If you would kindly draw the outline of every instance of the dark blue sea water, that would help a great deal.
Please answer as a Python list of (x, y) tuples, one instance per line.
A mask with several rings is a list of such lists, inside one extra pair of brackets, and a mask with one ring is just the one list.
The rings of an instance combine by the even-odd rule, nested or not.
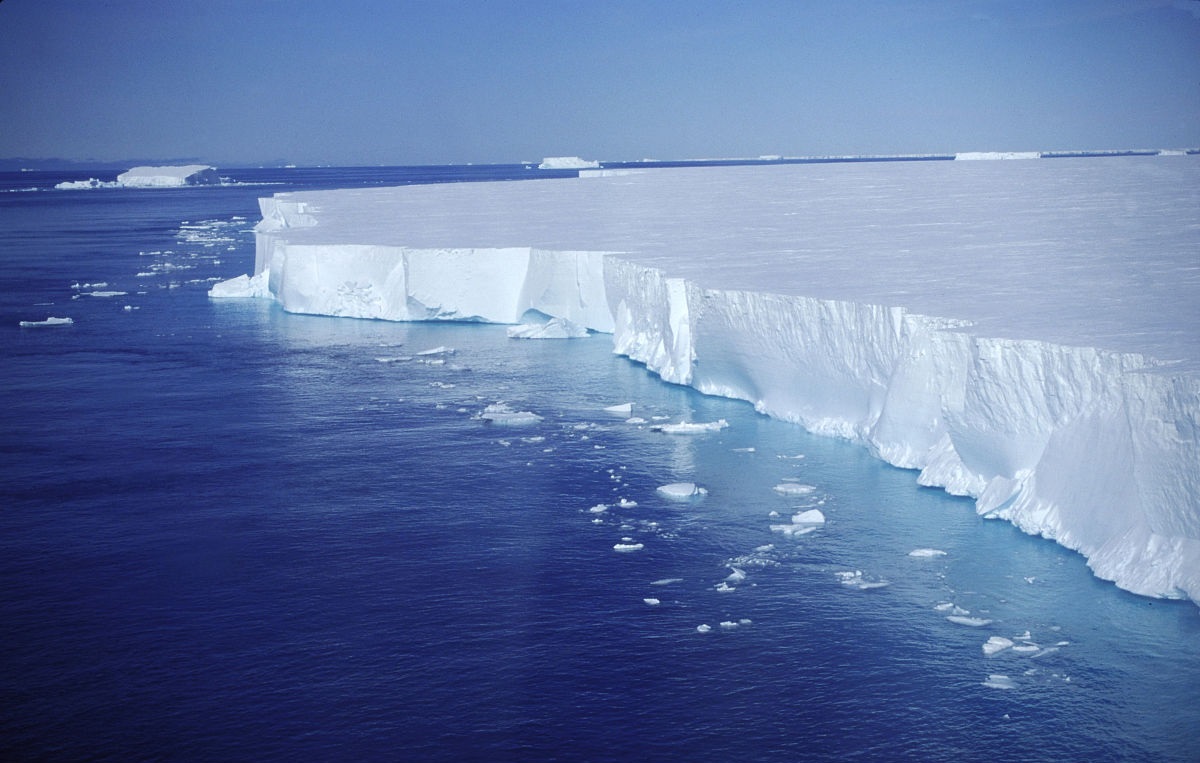
[[(1134, 597), (1093, 578), (1078, 555), (975, 515), (970, 502), (916, 487), (914, 474), (886, 467), (860, 448), (761, 417), (746, 406), (666, 384), (612, 352), (607, 336), (569, 341), (510, 341), (501, 327), (464, 324), (402, 324), (290, 315), (262, 301), (209, 301), (210, 284), (252, 269), (256, 196), (290, 188), (523, 177), (524, 168), (229, 171), (243, 185), (175, 190), (45, 191), (63, 177), (35, 172), (3, 175), (0, 197), (0, 760), (197, 760), (614, 761), (647, 760), (1195, 761), (1200, 734), (1200, 608)], [(477, 417), (499, 400), (544, 417), (528, 427), (501, 427)], [(791, 537), (771, 529), (800, 508), (819, 507), (829, 521), (809, 534)], [(690, 437), (650, 431), (654, 422), (723, 420), (728, 429)], [(709, 495), (683, 504), (660, 498), (658, 485), (696, 481)], [(986, 657), (981, 646), (994, 635), (1020, 646)], [(18, 322), (73, 317), (71, 327), (19, 328)], [(602, 410), (629, 401), (643, 426)], [(992, 623), (972, 628), (945, 619), (959, 610)], [(812, 484), (812, 495), (780, 495), (780, 484)], [(932, 559), (908, 556), (919, 547), (947, 552)]]

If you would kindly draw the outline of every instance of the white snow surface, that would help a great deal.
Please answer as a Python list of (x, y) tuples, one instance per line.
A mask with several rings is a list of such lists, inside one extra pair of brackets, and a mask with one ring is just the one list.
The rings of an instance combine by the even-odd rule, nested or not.
[(118, 175), (116, 183), (124, 187), (179, 187), (195, 185), (213, 185), (221, 183), (215, 168), (207, 165), (184, 165), (182, 166), (138, 166)]
[[(751, 402), (763, 413), (861, 443), (892, 465), (919, 470), (918, 482), (975, 498), (977, 510), (1082, 552), (1097, 575), (1143, 595), (1200, 599), (1200, 331), (1200, 157), (1150, 156), (1027, 161), (897, 162), (660, 169), (610, 177), (282, 193), (260, 200), (256, 266), (270, 296), (293, 312), (395, 320), (472, 320), (518, 324), (532, 311), (613, 335), (614, 349), (676, 384)], [(245, 282), (226, 291), (257, 292)]]

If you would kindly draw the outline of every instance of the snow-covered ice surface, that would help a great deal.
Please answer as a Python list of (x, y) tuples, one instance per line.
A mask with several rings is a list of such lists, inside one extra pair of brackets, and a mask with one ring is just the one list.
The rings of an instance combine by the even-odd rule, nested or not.
[[(1141, 595), (1200, 598), (1200, 331), (1200, 158), (1171, 156), (1015, 161), (915, 162), (668, 169), (594, 178), (287, 193), (260, 201), (255, 274), (266, 273), (267, 291), (289, 311), (388, 320), (471, 320), (518, 324), (532, 311), (613, 335), (614, 348), (674, 383), (751, 402), (761, 411), (818, 432), (859, 441), (888, 463), (921, 471), (918, 482), (976, 498), (979, 513), (1004, 519), (1084, 553), (1096, 574)], [(242, 281), (225, 290), (247, 296), (259, 290)]]

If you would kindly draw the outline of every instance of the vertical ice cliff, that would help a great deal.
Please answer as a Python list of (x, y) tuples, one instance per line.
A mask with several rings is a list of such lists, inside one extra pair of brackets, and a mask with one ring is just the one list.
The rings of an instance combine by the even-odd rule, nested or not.
[[(1194, 279), (1195, 209), (1185, 197), (1161, 199), (1163, 164), (1119, 194), (1108, 190), (1130, 180), (1119, 172), (1102, 192), (1051, 210), (1039, 224), (1039, 206), (1093, 182), (1042, 171), (1036, 162), (962, 162), (951, 168), (824, 169), (823, 184), (853, 172), (846, 190), (831, 194), (837, 215), (809, 211), (817, 183), (785, 207), (778, 194), (809, 176), (784, 172), (762, 198), (747, 197), (766, 175), (723, 171), (711, 177), (722, 195), (708, 208), (691, 175), (670, 173), (483, 187), (288, 194), (260, 201), (264, 218), (257, 227), (256, 274), (216, 286), (212, 296), (271, 296), (288, 311), (387, 320), (465, 320), (516, 324), (531, 311), (611, 334), (615, 352), (644, 364), (666, 381), (749, 402), (763, 413), (862, 444), (887, 463), (918, 471), (918, 483), (973, 498), (978, 511), (1081, 552), (1097, 575), (1138, 594), (1200, 600), (1200, 385), (1186, 311)], [(1087, 314), (1059, 308), (1086, 286), (1077, 310), (1106, 309), (1105, 337), (1180, 350), (1176, 365), (1144, 354), (1026, 336), (1086, 324)], [(1154, 288), (1162, 315), (1131, 313), (1124, 290), (1109, 294), (1114, 273), (1145, 284), (1144, 260), (1156, 258), (1153, 265), (1173, 275)], [(991, 295), (983, 315), (942, 317), (898, 304), (932, 304), (974, 273), (985, 270), (968, 293)], [(1013, 263), (1033, 273), (1055, 267), (1082, 286), (1013, 288)], [(880, 221), (863, 220), (858, 202), (865, 180), (894, 182), (885, 188)], [(945, 185), (920, 206), (895, 173), (932, 173)], [(904, 296), (885, 306), (855, 281), (861, 273), (883, 285), (903, 277)], [(951, 213), (1000, 179), (1015, 190), (954, 220)], [(1054, 227), (1075, 208), (1087, 209), (1070, 236), (1093, 236), (1079, 253)], [(1027, 248), (1032, 254), (988, 271), (990, 262), (961, 256), (979, 247), (995, 256)], [(809, 281), (825, 286), (845, 277), (852, 300), (805, 295)], [(1134, 211), (1099, 233), (1085, 227), (1126, 208)], [(946, 186), (961, 182), (965, 190), (949, 204)], [(1144, 234), (1140, 225), (1148, 210), (1158, 227)], [(1152, 196), (1149, 207), (1130, 206), (1144, 192)], [(933, 270), (913, 274), (908, 257)], [(893, 256), (883, 250), (895, 238), (903, 247)], [(1024, 208), (1023, 194), (1042, 193)], [(973, 307), (955, 292), (959, 310)], [(922, 261), (911, 247), (929, 247)]]

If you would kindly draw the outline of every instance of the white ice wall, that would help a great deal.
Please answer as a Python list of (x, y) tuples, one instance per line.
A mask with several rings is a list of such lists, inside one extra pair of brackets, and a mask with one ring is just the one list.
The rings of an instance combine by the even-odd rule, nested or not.
[[(453, 319), (514, 323), (530, 309), (613, 334), (614, 349), (673, 382), (752, 403), (759, 410), (818, 432), (860, 442), (886, 462), (919, 471), (918, 482), (975, 498), (978, 511), (1082, 552), (1097, 575), (1139, 594), (1200, 599), (1200, 378), (1189, 361), (1171, 366), (1139, 354), (1028, 339), (996, 339), (980, 324), (876, 304), (870, 298), (828, 299), (797, 295), (799, 278), (830, 275), (846, 256), (862, 257), (860, 267), (894, 268), (903, 260), (862, 250), (788, 264), (791, 248), (765, 248), (749, 254), (729, 231), (777, 232), (776, 218), (753, 217), (761, 207), (785, 221), (809, 203), (807, 195), (781, 213), (768, 199), (743, 204), (749, 216), (704, 229), (715, 206), (692, 215), (695, 199), (650, 215), (640, 203), (603, 209), (586, 236), (570, 232), (589, 221), (562, 217), (601, 199), (647, 183), (647, 199), (673, 199), (653, 172), (638, 177), (510, 184), (497, 188), (432, 187), (389, 195), (378, 191), (288, 195), (262, 201), (263, 220), (257, 228), (256, 277), (215, 287), (213, 296), (267, 293), (289, 311), (393, 320)], [(934, 229), (958, 229), (965, 249), (1017, 246), (1000, 216), (985, 229), (955, 220)], [(780, 238), (782, 245), (816, 234), (828, 242), (854, 233), (842, 196), (835, 198), (832, 232), (816, 228), (818, 217)], [(1102, 284), (1128, 262), (1110, 251), (1102, 258), (1069, 260), (1067, 273), (1080, 272), (1083, 284)], [(1001, 280), (990, 308), (1043, 310), (1037, 283), (1020, 290)], [(892, 278), (916, 301), (931, 305), (941, 271), (922, 273), (918, 268)], [(1166, 214), (1148, 218), (1162, 233), (1153, 239), (1180, 252), (1196, 235), (1185, 210), (1182, 224), (1166, 227)], [(1153, 341), (1190, 359), (1185, 317), (1169, 310), (1160, 315), (1172, 321)], [(628, 245), (652, 239), (652, 255), (547, 244), (552, 240)], [(1159, 304), (1178, 304), (1174, 288), (1192, 276), (1185, 259)], [(671, 260), (662, 247), (672, 235), (691, 236), (688, 250)], [(1036, 263), (1063, 265), (1045, 258), (1045, 232), (1031, 238)], [(614, 215), (649, 222), (629, 234), (610, 222)], [(921, 215), (957, 208), (934, 194)], [(762, 288), (711, 288), (731, 279), (762, 282)], [(694, 189), (693, 176), (680, 174), (676, 192)], [(1117, 231), (1137, 231), (1133, 218), (1114, 224)], [(670, 220), (665, 229), (653, 228), (654, 214)], [(432, 241), (464, 241), (457, 247), (428, 246)], [(1059, 313), (1039, 313), (1051, 328)], [(535, 214), (551, 205), (540, 229)], [(973, 286), (983, 299), (990, 280)], [(397, 244), (411, 234), (422, 246)], [(379, 221), (399, 205), (396, 220)], [(463, 205), (482, 194), (485, 205)], [(713, 241), (711, 254), (695, 248)], [(885, 242), (872, 234), (862, 244)], [(1141, 330), (1158, 326), (1153, 315)]]

